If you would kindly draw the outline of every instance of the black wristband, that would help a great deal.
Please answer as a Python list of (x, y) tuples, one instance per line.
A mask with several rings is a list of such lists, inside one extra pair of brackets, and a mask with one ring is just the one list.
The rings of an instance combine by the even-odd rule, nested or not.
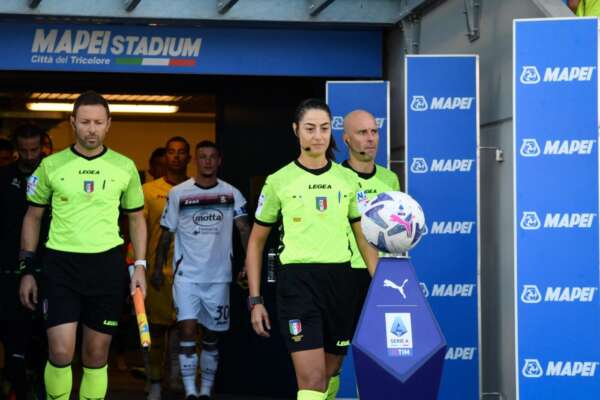
[(35, 271), (34, 262), (35, 252), (30, 251), (21, 249), (19, 253), (19, 269), (18, 273), (22, 276), (29, 274), (35, 275)]

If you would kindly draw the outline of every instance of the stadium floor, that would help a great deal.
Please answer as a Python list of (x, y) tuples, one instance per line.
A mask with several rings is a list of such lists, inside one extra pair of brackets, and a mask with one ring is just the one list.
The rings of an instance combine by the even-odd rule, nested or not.
[[(109, 388), (106, 400), (145, 400), (144, 385), (144, 378), (140, 374), (136, 374), (135, 371), (139, 371), (141, 366), (137, 355), (130, 354), (126, 357), (129, 365), (137, 367), (133, 370), (120, 371), (112, 361), (109, 370)], [(217, 400), (284, 400), (272, 398), (251, 396), (236, 396), (215, 394), (214, 399)], [(180, 391), (172, 392), (167, 390), (163, 393), (162, 400), (184, 400), (184, 393)], [(75, 382), (80, 381), (77, 378)]]

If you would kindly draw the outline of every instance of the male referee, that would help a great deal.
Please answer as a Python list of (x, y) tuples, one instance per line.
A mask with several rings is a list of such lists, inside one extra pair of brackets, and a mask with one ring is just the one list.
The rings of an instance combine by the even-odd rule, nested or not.
[[(349, 158), (341, 164), (355, 173), (361, 188), (369, 201), (379, 193), (389, 191), (399, 191), (400, 187), (398, 177), (394, 172), (375, 163), (379, 140), (379, 133), (376, 120), (372, 114), (364, 110), (357, 109), (345, 115), (343, 140), (348, 149)], [(360, 254), (352, 231), (349, 226), (348, 235), (352, 252), (351, 266), (352, 280), (355, 287), (355, 296), (353, 308), (354, 318), (353, 326), (355, 330), (371, 281), (371, 276), (363, 259)], [(339, 373), (330, 379), (327, 399), (334, 399), (339, 389)]]
[(83, 374), (80, 389), (80, 399), (103, 399), (107, 390), (107, 357), (112, 336), (117, 328), (122, 305), (122, 294), (126, 287), (127, 272), (120, 247), (124, 243), (119, 234), (118, 221), (119, 207), (129, 215), (130, 233), (136, 260), (130, 288), (132, 294), (138, 285), (144, 294), (146, 290), (145, 275), (146, 227), (143, 211), (144, 199), (137, 169), (131, 160), (103, 145), (111, 121), (108, 103), (101, 95), (91, 91), (81, 94), (75, 102), (70, 120), (76, 141), (71, 147), (45, 158), (29, 179), (27, 189), (30, 205), (23, 221), (21, 243), (20, 266), (24, 274), (20, 289), (21, 303), (33, 310), (38, 299), (37, 285), (33, 273), (33, 261), (39, 238), (40, 221), (45, 208), (51, 204), (52, 215), (43, 272), (46, 284), (43, 305), (47, 326), (49, 357), (45, 370), (44, 377), (48, 398), (56, 400), (69, 400), (72, 384), (71, 362), (74, 354), (78, 322), (83, 324), (82, 360)]

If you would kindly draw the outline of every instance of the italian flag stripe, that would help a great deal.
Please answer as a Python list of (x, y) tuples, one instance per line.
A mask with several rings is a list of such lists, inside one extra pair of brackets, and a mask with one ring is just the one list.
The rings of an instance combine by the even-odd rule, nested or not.
[(187, 67), (191, 67), (196, 65), (196, 60), (191, 58), (164, 58), (142, 57), (116, 57), (116, 64), (121, 65), (131, 65), (154, 66), (164, 66)]

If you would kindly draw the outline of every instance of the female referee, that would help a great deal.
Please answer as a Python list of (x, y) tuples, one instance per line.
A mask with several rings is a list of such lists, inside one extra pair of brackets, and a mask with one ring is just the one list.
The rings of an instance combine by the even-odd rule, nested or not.
[(366, 241), (361, 231), (358, 204), (359, 191), (357, 180), (348, 170), (332, 161), (335, 144), (331, 134), (331, 113), (325, 102), (315, 99), (307, 99), (299, 105), (294, 115), (293, 130), (299, 141), (300, 157), (268, 177), (260, 195), (253, 228), (249, 239), (246, 262), (250, 294), (248, 301), (254, 330), (260, 336), (269, 337), (270, 320), (260, 295), (260, 283), (263, 249), (269, 233), (281, 215), (283, 227), (283, 250), (280, 255), (281, 267), (278, 274), (277, 303), (282, 335), (291, 354), (299, 390), (297, 400), (326, 400), (329, 379), (338, 372), (351, 339), (353, 313), (349, 301), (353, 297), (350, 270), (351, 253), (347, 235), (347, 226), (350, 221), (361, 254), (372, 273), (377, 262), (377, 252)]

